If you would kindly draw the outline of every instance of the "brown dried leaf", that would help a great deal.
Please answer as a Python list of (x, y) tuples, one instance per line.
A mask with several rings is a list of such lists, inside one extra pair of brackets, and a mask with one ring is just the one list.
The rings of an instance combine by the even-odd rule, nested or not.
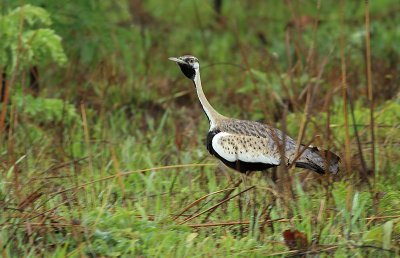
[(303, 250), (308, 249), (309, 245), (306, 234), (297, 230), (285, 230), (283, 233), (283, 237), (285, 241), (286, 244), (290, 250)]

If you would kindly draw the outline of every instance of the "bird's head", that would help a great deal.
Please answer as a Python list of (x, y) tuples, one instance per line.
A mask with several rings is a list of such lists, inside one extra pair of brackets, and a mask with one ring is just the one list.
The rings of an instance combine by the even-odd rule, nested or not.
[(185, 76), (192, 80), (194, 80), (197, 74), (198, 76), (199, 72), (199, 67), (200, 67), (198, 59), (196, 57), (189, 55), (185, 55), (177, 58), (173, 57), (170, 57), (169, 60), (176, 62)]

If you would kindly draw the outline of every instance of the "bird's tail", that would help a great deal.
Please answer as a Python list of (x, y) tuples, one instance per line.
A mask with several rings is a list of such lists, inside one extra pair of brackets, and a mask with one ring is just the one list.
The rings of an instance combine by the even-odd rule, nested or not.
[(326, 150), (320, 150), (316, 147), (309, 147), (303, 152), (294, 165), (297, 167), (309, 169), (321, 174), (322, 174), (328, 171), (333, 174), (337, 174), (339, 171), (340, 157), (330, 151)]

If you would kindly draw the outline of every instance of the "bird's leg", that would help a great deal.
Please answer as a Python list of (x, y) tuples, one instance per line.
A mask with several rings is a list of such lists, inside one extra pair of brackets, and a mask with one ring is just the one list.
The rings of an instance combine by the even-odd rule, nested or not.
[(221, 160), (218, 167), (223, 174), (229, 182), (233, 182), (233, 180), (231, 176), (231, 174), (229, 170), (231, 169), (225, 165)]

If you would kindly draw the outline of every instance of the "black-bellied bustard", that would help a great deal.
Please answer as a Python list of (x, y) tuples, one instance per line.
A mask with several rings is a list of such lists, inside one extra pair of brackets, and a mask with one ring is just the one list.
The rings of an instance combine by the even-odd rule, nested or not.
[[(196, 89), (197, 95), (210, 124), (209, 131), (207, 137), (207, 148), (210, 153), (218, 158), (226, 165), (240, 172), (259, 171), (280, 165), (282, 162), (289, 167), (293, 162), (296, 167), (309, 169), (319, 173), (323, 173), (327, 171), (337, 175), (339, 168), (339, 157), (328, 151), (321, 151), (314, 147), (298, 146), (294, 140), (279, 130), (268, 125), (253, 121), (241, 120), (226, 117), (218, 113), (209, 103), (203, 91), (200, 76), (200, 64), (196, 57), (190, 55), (186, 55), (178, 58), (172, 57), (168, 59), (176, 62), (186, 77), (192, 80)], [(282, 146), (284, 141), (285, 150), (281, 151)]]

